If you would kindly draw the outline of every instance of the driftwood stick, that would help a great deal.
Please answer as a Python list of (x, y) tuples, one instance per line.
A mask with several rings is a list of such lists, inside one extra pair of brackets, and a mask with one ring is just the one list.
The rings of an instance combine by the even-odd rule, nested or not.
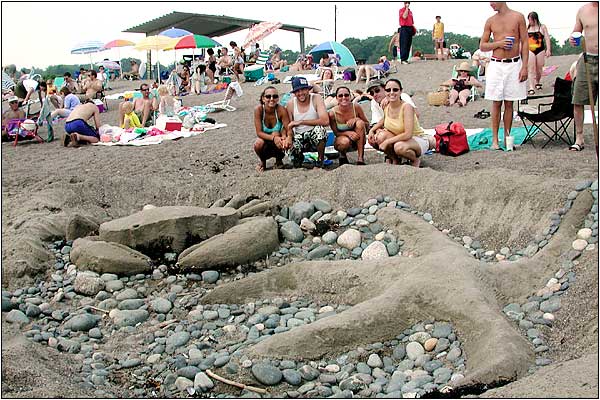
[(105, 313), (105, 314), (109, 314), (109, 311), (99, 308), (89, 305), (87, 305), (82, 308), (88, 308)]
[(165, 321), (155, 326), (158, 328), (163, 328), (167, 326), (176, 322), (177, 322), (177, 319), (170, 319), (172, 320)]
[(218, 375), (208, 369), (205, 371), (208, 376), (226, 384), (234, 386), (242, 389), (246, 389), (260, 394), (266, 394), (268, 390), (247, 385), (237, 382), (229, 380)]

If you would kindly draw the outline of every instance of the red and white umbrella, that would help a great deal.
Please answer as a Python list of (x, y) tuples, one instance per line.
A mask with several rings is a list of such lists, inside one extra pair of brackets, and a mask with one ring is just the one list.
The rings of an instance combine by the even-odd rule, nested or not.
[(254, 25), (249, 29), (249, 32), (245, 39), (244, 43), (243, 48), (247, 48), (258, 42), (278, 29), (282, 27), (282, 23), (278, 22), (271, 22), (265, 21)]

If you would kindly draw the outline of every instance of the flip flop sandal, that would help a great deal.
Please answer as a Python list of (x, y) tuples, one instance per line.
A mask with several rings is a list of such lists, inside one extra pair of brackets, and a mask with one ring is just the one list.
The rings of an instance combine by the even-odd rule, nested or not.
[(542, 84), (536, 84), (535, 87), (537, 90), (542, 90), (543, 88)]
[(572, 145), (569, 148), (570, 151), (574, 151), (579, 152), (584, 150), (584, 146), (583, 144), (581, 145), (576, 143)]
[(362, 166), (366, 165), (364, 161), (357, 161), (356, 165), (361, 166)]
[(529, 90), (528, 91), (528, 95), (535, 95), (535, 90), (531, 89)]

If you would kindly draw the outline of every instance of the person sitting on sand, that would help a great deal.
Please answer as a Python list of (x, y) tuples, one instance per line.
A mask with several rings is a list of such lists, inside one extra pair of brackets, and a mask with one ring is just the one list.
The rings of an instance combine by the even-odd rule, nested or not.
[(366, 127), (368, 124), (368, 120), (360, 106), (351, 101), (351, 92), (349, 88), (345, 86), (339, 86), (335, 93), (338, 105), (328, 112), (330, 126), (335, 135), (334, 148), (340, 153), (339, 164), (340, 166), (348, 163), (347, 152), (356, 150), (358, 159), (356, 165), (365, 165), (364, 158), (364, 149), (366, 138)]
[(199, 95), (203, 92), (207, 92), (208, 90), (206, 83), (207, 75), (206, 77), (207, 68), (205, 64), (198, 64), (196, 67), (194, 72), (192, 76), (192, 92)]
[[(142, 95), (142, 98), (135, 98), (133, 102), (134, 106), (134, 111), (137, 115), (141, 122), (142, 126), (147, 127), (152, 126), (151, 111), (158, 109), (158, 103), (157, 105), (155, 99), (150, 99), (149, 94), (150, 89), (148, 84), (143, 83), (140, 87), (140, 91)], [(119, 106), (119, 126), (122, 126), (124, 123), (124, 113), (122, 107), (128, 101), (124, 101)]]
[(304, 160), (304, 151), (318, 151), (318, 161), (317, 166), (323, 168), (325, 145), (327, 137), (327, 133), (324, 126), (328, 125), (329, 120), (322, 97), (317, 94), (309, 93), (312, 88), (305, 77), (294, 77), (292, 80), (292, 92), (294, 96), (287, 104), (287, 110), (290, 121), (288, 125), (288, 132), (293, 137), (292, 146), (288, 151), (288, 156), (295, 167), (300, 167)]
[(356, 74), (356, 79), (355, 83), (358, 84), (362, 76), (366, 76), (366, 83), (368, 86), (371, 76), (376, 75), (378, 71), (381, 72), (387, 72), (390, 68), (390, 62), (388, 61), (386, 56), (381, 56), (379, 59), (378, 64), (374, 65), (361, 65), (358, 70)]
[(89, 78), (84, 81), (83, 85), (83, 89), (85, 92), (85, 99), (92, 99), (96, 98), (97, 94), (102, 91), (102, 82), (97, 79), (97, 75), (96, 71), (92, 70), (89, 74)]
[(290, 149), (292, 145), (292, 136), (288, 134), (289, 117), (285, 108), (279, 104), (279, 95), (277, 90), (274, 86), (269, 86), (263, 90), (259, 100), (260, 104), (254, 108), (254, 122), (257, 138), (254, 144), (254, 150), (261, 161), (256, 168), (258, 172), (263, 172), (266, 168), (266, 161), (271, 158), (276, 158), (275, 168), (279, 168), (283, 166), (283, 159), (286, 150)]
[(400, 158), (405, 158), (409, 160), (413, 166), (420, 167), (420, 156), (424, 154), (430, 148), (430, 140), (423, 136), (424, 132), (419, 123), (413, 107), (409, 105), (401, 99), (402, 87), (401, 82), (394, 78), (390, 78), (385, 85), (385, 90), (387, 94), (388, 104), (384, 110), (384, 118), (375, 124), (369, 131), (368, 141), (372, 146), (377, 145), (377, 148), (385, 153), (392, 164), (399, 164)]
[(457, 103), (460, 106), (466, 106), (469, 97), (471, 93), (471, 87), (475, 86), (481, 88), (484, 86), (476, 78), (470, 75), (471, 67), (468, 62), (464, 61), (456, 69), (458, 76), (442, 83), (441, 86), (446, 86), (451, 88), (449, 98), (446, 104), (448, 106), (452, 106)]
[(321, 67), (321, 71), (320, 78), (313, 82), (313, 92), (317, 93), (321, 93), (325, 91), (328, 93), (332, 91), (334, 82), (334, 75), (333, 70), (329, 67)]
[[(65, 134), (63, 137), (63, 146), (79, 147), (80, 144), (97, 143), (100, 137), (98, 132), (100, 125), (99, 110), (95, 103), (91, 100), (87, 100), (86, 102), (75, 107), (65, 122)], [(87, 121), (93, 118), (96, 128), (96, 130), (87, 123)]]
[(276, 48), (271, 58), (271, 62), (274, 70), (278, 70), (287, 65), (287, 61), (282, 59), (281, 60), (281, 55), (282, 51), (280, 48)]
[(181, 79), (180, 87), (182, 90), (182, 92), (186, 93), (190, 92), (191, 88), (191, 76), (189, 67), (187, 65), (183, 65), (181, 70), (182, 71), (178, 73), (178, 75)]
[(158, 108), (159, 115), (164, 115), (170, 117), (175, 115), (175, 112), (177, 100), (170, 94), (167, 85), (160, 85), (157, 90), (160, 100)]
[(58, 116), (63, 117), (68, 117), (75, 107), (81, 104), (80, 100), (76, 95), (71, 92), (67, 86), (63, 86), (59, 92), (63, 98), (62, 103), (63, 104), (62, 108), (57, 108), (51, 113), (51, 117), (54, 118)]
[(141, 122), (140, 122), (138, 117), (133, 110), (134, 107), (132, 102), (125, 102), (122, 107), (124, 122), (120, 127), (124, 129), (135, 128), (141, 128), (142, 126)]
[(11, 120), (24, 120), (26, 116), (24, 110), (19, 107), (19, 99), (17, 96), (13, 96), (8, 99), (9, 106), (10, 108), (2, 114), (2, 141), (8, 141), (8, 134), (9, 130), (14, 132), (14, 131), (18, 130), (19, 124), (17, 123), (10, 123)]

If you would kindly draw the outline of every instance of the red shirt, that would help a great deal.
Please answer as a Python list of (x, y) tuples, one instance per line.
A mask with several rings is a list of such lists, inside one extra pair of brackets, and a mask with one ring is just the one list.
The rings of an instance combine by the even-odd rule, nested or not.
[(412, 11), (410, 11), (409, 9), (407, 18), (403, 18), (403, 15), (405, 11), (406, 7), (404, 7), (400, 9), (399, 14), (399, 22), (400, 26), (414, 26), (414, 23)]

